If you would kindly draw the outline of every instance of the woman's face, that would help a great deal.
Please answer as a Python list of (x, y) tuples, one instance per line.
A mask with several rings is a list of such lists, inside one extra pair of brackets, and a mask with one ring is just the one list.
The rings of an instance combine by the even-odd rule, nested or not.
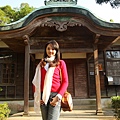
[(48, 44), (46, 48), (46, 52), (49, 58), (50, 57), (55, 56), (56, 52), (56, 51), (57, 50), (53, 49), (52, 44)]

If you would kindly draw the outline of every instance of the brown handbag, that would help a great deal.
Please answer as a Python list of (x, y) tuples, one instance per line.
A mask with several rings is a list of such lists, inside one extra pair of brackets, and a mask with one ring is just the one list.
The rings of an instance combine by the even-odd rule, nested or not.
[(66, 91), (63, 96), (61, 102), (61, 107), (63, 111), (72, 111), (73, 109), (73, 104), (72, 97), (70, 93)]
[[(73, 109), (73, 103), (71, 94), (67, 91), (66, 91), (62, 97), (61, 103), (61, 107), (63, 111), (72, 111)], [(60, 75), (61, 81), (62, 83), (62, 77), (61, 68), (60, 70)]]

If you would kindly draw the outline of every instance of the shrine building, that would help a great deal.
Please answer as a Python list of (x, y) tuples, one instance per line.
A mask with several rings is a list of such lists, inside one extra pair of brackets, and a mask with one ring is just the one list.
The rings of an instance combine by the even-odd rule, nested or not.
[(24, 113), (28, 113), (29, 104), (29, 100), (33, 100), (33, 92), (32, 81), (35, 71), (37, 65), (43, 56), (43, 51), (46, 43), (51, 40), (55, 40), (59, 43), (60, 47), (61, 57), (66, 63), (68, 71), (69, 79), (69, 85), (68, 90), (72, 95), (73, 99), (85, 99), (96, 98), (96, 113), (102, 112), (101, 99), (104, 98), (110, 98), (111, 96), (115, 96), (120, 95), (120, 24), (107, 22), (102, 20), (97, 17), (87, 9), (77, 5), (77, 0), (45, 0), (45, 5), (35, 10), (20, 20), (10, 24), (0, 27), (0, 86), (3, 90), (0, 94), (0, 100), (24, 100)]

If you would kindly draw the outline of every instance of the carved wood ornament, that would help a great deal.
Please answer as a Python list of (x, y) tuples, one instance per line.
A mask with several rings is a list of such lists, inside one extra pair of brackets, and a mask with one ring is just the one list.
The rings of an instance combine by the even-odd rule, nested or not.
[(63, 20), (65, 21), (61, 20), (57, 20), (50, 18), (45, 18), (41, 20), (43, 21), (39, 23), (41, 23), (40, 26), (42, 27), (46, 26), (51, 27), (55, 27), (57, 31), (64, 32), (62, 31), (66, 31), (68, 26), (72, 27), (75, 26), (79, 26), (83, 25), (79, 22), (81, 21), (78, 21), (78, 20), (74, 18), (70, 18), (69, 20)]

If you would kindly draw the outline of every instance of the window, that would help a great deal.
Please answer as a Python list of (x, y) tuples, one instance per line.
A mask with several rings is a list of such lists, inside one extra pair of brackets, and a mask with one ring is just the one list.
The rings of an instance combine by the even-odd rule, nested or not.
[(120, 51), (106, 51), (106, 65), (107, 71), (106, 69), (107, 72), (108, 84), (113, 85), (120, 85)]
[(106, 58), (110, 59), (111, 58), (120, 58), (120, 51), (107, 51), (106, 54)]
[(16, 91), (15, 81), (16, 69), (16, 65), (13, 59), (13, 55), (3, 54), (1, 55), (0, 56), (0, 86), (3, 90), (1, 91), (0, 98), (11, 98), (15, 97)]
[(8, 84), (6, 83), (10, 84), (14, 84), (15, 80), (14, 82), (15, 78), (15, 64), (13, 63), (4, 63), (0, 66), (2, 66), (2, 72), (3, 70), (2, 79), (2, 83), (5, 83)]
[(0, 83), (3, 84), (14, 84), (15, 80), (15, 65), (16, 67), (15, 63), (12, 62), (12, 55), (7, 56), (5, 55), (3, 56), (1, 56), (0, 59)]

